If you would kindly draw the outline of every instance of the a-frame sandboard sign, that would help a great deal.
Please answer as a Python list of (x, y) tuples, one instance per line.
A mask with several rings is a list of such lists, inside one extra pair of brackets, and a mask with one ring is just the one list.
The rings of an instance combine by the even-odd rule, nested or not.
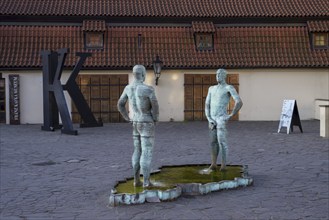
[(286, 127), (287, 129), (287, 134), (289, 134), (291, 130), (292, 133), (293, 131), (293, 126), (298, 126), (302, 134), (303, 132), (300, 119), (296, 100), (284, 100), (283, 103), (282, 109), (279, 126), (278, 131), (279, 134), (282, 127)]

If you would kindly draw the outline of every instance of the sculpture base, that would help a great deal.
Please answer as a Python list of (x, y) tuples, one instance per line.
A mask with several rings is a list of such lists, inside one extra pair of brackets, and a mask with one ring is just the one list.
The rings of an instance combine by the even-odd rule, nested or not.
[(152, 173), (150, 179), (154, 186), (146, 188), (133, 186), (133, 178), (130, 178), (123, 181), (119, 181), (111, 191), (109, 202), (111, 206), (138, 204), (149, 202), (157, 202), (174, 200), (181, 195), (200, 195), (225, 189), (230, 189), (247, 186), (253, 184), (253, 179), (248, 176), (247, 166), (237, 165), (227, 165), (226, 170), (224, 171), (209, 171), (207, 168), (211, 165), (203, 164), (198, 165), (194, 164), (195, 165), (163, 166), (157, 171)]

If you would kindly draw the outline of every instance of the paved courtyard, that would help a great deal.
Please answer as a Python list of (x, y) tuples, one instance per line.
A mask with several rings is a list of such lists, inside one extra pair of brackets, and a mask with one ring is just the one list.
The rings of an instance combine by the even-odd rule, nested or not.
[[(131, 176), (132, 172), (130, 160), (133, 148), (132, 147), (131, 125), (127, 123), (117, 124), (106, 124), (102, 127), (94, 128), (76, 128), (80, 131), (78, 136), (63, 135), (59, 131), (51, 132), (41, 131), (40, 125), (0, 125), (0, 142), (1, 152), (0, 159), (1, 171), (0, 175), (1, 179), (0, 220), (19, 219), (23, 220), (72, 219), (82, 220), (105, 219), (273, 219), (329, 219), (329, 190), (328, 181), (329, 140), (319, 137), (319, 121), (302, 121), (304, 133), (300, 133), (296, 126), (292, 134), (276, 133), (279, 122), (230, 122), (228, 127), (229, 131), (229, 164), (241, 164), (249, 166), (249, 174), (254, 178), (254, 185), (244, 188), (215, 192), (202, 196), (183, 196), (172, 202), (154, 203), (147, 203), (139, 205), (112, 207), (107, 206), (110, 190), (117, 181)], [(210, 163), (209, 141), (206, 122), (158, 123), (156, 130), (156, 138), (153, 163), (154, 170), (163, 165)]]

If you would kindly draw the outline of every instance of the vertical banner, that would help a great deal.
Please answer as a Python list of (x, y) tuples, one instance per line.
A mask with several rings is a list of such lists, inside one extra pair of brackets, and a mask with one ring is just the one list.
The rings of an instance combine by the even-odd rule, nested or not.
[(19, 86), (19, 75), (9, 75), (9, 89), (10, 101), (9, 99), (10, 107), (10, 124), (20, 124), (20, 105)]

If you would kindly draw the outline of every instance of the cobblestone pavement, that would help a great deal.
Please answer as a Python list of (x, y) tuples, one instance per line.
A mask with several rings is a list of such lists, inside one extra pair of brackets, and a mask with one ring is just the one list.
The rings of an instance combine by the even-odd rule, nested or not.
[[(132, 153), (131, 125), (127, 123), (119, 124), (106, 124), (102, 127), (94, 128), (78, 128), (79, 136), (62, 135), (59, 131), (51, 132), (41, 131), (40, 125), (0, 125), (0, 151), (1, 179), (0, 220), (27, 219), (84, 219), (213, 219), (329, 219), (329, 191), (328, 180), (329, 140), (319, 137), (319, 121), (302, 121), (303, 135), (296, 126), (293, 134), (277, 133), (278, 122), (230, 122), (228, 127), (229, 135), (229, 160), (231, 164), (249, 165), (249, 174), (254, 178), (254, 185), (244, 188), (215, 192), (201, 196), (183, 196), (172, 202), (150, 203), (129, 206), (109, 207), (108, 202), (110, 190), (116, 182), (132, 175), (130, 160)], [(158, 123), (156, 130), (156, 144), (154, 152), (153, 169), (164, 165), (210, 163), (210, 153), (207, 126), (207, 122), (191, 122), (183, 123)]]

